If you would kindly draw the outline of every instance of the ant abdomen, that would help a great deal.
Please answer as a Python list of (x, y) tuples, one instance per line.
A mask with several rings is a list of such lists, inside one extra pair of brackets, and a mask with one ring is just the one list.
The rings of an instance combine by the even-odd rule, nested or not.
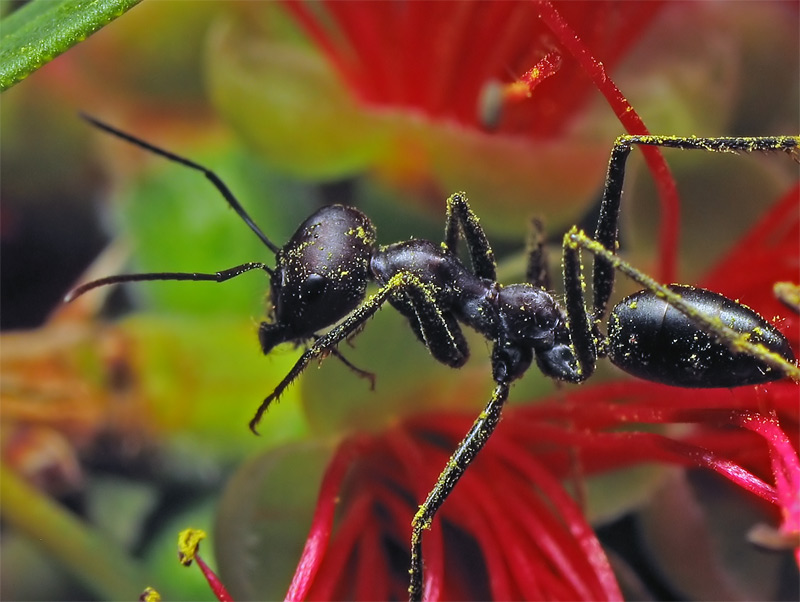
[[(698, 329), (697, 324), (652, 291), (642, 290), (622, 300), (611, 313), (608, 325), (608, 355), (613, 363), (628, 373), (648, 380), (686, 388), (721, 388), (765, 383), (783, 378), (785, 374), (771, 367), (750, 353), (732, 351), (729, 345)], [(751, 343), (763, 346), (766, 351), (779, 355), (788, 362), (795, 362), (794, 355), (786, 337), (755, 311), (720, 294), (700, 288), (682, 285), (671, 285), (670, 289), (681, 296), (692, 307), (729, 328)]]

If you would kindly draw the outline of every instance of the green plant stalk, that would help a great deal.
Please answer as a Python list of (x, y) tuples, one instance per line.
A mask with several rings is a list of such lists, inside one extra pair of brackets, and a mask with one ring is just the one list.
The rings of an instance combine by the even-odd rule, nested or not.
[(140, 566), (114, 543), (28, 484), (4, 465), (0, 463), (0, 510), (3, 519), (40, 545), (101, 599), (112, 600), (136, 600), (148, 584)]
[(20, 81), (57, 56), (83, 40), (140, 2), (142, 0), (34, 0), (0, 21), (0, 92), (4, 91)]

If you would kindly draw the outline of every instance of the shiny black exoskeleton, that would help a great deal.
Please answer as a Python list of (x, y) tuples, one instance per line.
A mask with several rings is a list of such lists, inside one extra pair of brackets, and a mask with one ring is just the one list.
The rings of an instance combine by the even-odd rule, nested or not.
[[(643, 290), (626, 298), (611, 311), (608, 327), (608, 354), (613, 363), (627, 372), (644, 379), (682, 387), (733, 387), (768, 382), (780, 374), (756, 361), (748, 353), (731, 353), (729, 347), (703, 332), (685, 315), (650, 290)], [(753, 311), (715, 292), (684, 285), (673, 285), (668, 287), (703, 314), (718, 319), (738, 333), (748, 334), (750, 342), (774, 351), (789, 362), (794, 361), (793, 353), (786, 338), (774, 327)]]
[(307, 341), (318, 331), (334, 324), (357, 307), (363, 301), (370, 276), (370, 260), (376, 241), (374, 226), (364, 214), (350, 207), (335, 205), (320, 209), (302, 223), (290, 240), (276, 255), (277, 266), (271, 279), (271, 294), (274, 316), (271, 322), (262, 322), (259, 329), (259, 338), (264, 354), (268, 353), (278, 344), (289, 341)]
[[(542, 373), (555, 379), (578, 383), (592, 376), (598, 357), (608, 356), (619, 368), (641, 378), (681, 387), (731, 387), (772, 381), (787, 376), (800, 379), (792, 350), (783, 334), (752, 310), (714, 292), (682, 285), (665, 287), (629, 266), (615, 254), (624, 165), (633, 145), (652, 145), (722, 152), (785, 151), (797, 157), (798, 137), (696, 139), (628, 135), (617, 140), (612, 152), (598, 223), (593, 238), (574, 228), (564, 237), (563, 260), (565, 299), (563, 309), (550, 292), (540, 244), (532, 244), (528, 256), (528, 282), (504, 286), (497, 282), (493, 250), (462, 192), (448, 198), (444, 243), (413, 239), (386, 246), (377, 246), (375, 230), (369, 218), (355, 208), (338, 205), (321, 208), (303, 223), (283, 248), (276, 247), (257, 227), (222, 181), (206, 168), (89, 118), (95, 126), (205, 174), (253, 231), (276, 256), (275, 268), (256, 261), (212, 274), (172, 273), (118, 275), (83, 284), (68, 295), (68, 300), (100, 285), (141, 280), (204, 280), (221, 282), (256, 268), (271, 276), (272, 317), (259, 326), (259, 340), (265, 354), (282, 342), (310, 343), (293, 368), (259, 407), (249, 426), (254, 430), (264, 411), (312, 361), (332, 353), (362, 375), (372, 376), (350, 365), (335, 349), (339, 342), (355, 334), (386, 301), (408, 318), (410, 326), (435, 359), (451, 367), (462, 367), (470, 354), (460, 325), (470, 326), (493, 343), (492, 368), (495, 387), (488, 404), (458, 447), (412, 522), (410, 598), (422, 597), (421, 537), (437, 511), (497, 425), (511, 383), (522, 376), (534, 361)], [(645, 290), (624, 299), (611, 310), (605, 335), (601, 328), (617, 269), (641, 283)], [(593, 253), (593, 312), (586, 311), (583, 292), (580, 250)], [(456, 247), (463, 237), (468, 247), (471, 269), (460, 260)], [(377, 283), (377, 292), (367, 297), (368, 282)]]

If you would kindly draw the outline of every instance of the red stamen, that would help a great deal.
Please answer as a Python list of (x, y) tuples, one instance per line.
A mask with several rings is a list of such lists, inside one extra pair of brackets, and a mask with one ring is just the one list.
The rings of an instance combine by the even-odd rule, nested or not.
[(233, 602), (233, 598), (228, 592), (218, 577), (210, 567), (203, 560), (199, 554), (196, 554), (194, 558), (212, 590), (212, 591), (219, 602)]
[(340, 446), (329, 464), (322, 481), (316, 509), (307, 540), (295, 573), (286, 595), (286, 600), (303, 600), (307, 598), (309, 590), (321, 565), (327, 550), (341, 483), (363, 442), (350, 440)]
[[(414, 489), (413, 493), (416, 501), (421, 504), (427, 494), (427, 481), (431, 463), (422, 453), (421, 449), (411, 437), (407, 429), (398, 428), (391, 431), (386, 438), (387, 444), (405, 471), (399, 481), (410, 484)], [(423, 591), (426, 600), (439, 600), (444, 583), (444, 544), (442, 532), (437, 524), (426, 533), (424, 558), (425, 564)], [(410, 529), (407, 537), (410, 541)]]
[[(528, 429), (527, 436), (542, 441), (552, 440), (564, 444), (570, 443), (584, 450), (583, 458), (587, 472), (605, 471), (651, 460), (685, 463), (687, 460), (700, 466), (713, 469), (744, 488), (771, 503), (776, 503), (775, 490), (758, 478), (734, 462), (722, 458), (707, 449), (651, 433), (626, 432), (622, 433), (610, 433), (576, 432), (540, 427), (534, 430)], [(697, 422), (706, 423), (711, 417), (720, 422), (730, 422), (732, 414), (729, 410), (713, 412), (706, 410), (692, 412), (683, 410), (679, 416), (663, 412), (650, 414), (640, 410), (636, 413), (644, 423), (671, 422)], [(630, 453), (631, 448), (638, 450), (635, 459)]]
[(353, 596), (354, 600), (379, 600), (384, 599), (388, 592), (387, 587), (391, 580), (381, 539), (382, 528), (375, 522), (372, 510), (369, 515), (374, 519), (367, 522), (362, 520), (362, 529), (357, 546), (358, 560), (354, 577), (355, 588)]
[(193, 528), (189, 528), (180, 532), (178, 536), (178, 556), (179, 562), (185, 566), (189, 566), (195, 561), (206, 579), (214, 594), (220, 602), (232, 602), (232, 598), (222, 583), (213, 571), (202, 559), (199, 554), (199, 546), (201, 541), (206, 538), (206, 533), (202, 530)]
[(356, 64), (358, 59), (354, 56), (351, 48), (343, 48), (341, 41), (335, 41), (329, 32), (322, 26), (318, 17), (311, 13), (304, 0), (283, 0), (283, 4), (287, 9), (300, 23), (312, 39), (315, 44), (321, 48), (345, 82), (351, 85), (354, 89), (359, 90), (358, 82), (359, 78), (357, 74)]
[(346, 515), (342, 519), (332, 542), (329, 548), (337, 550), (336, 554), (327, 555), (327, 561), (319, 567), (307, 596), (308, 600), (330, 600), (342, 597), (350, 597), (353, 595), (345, 589), (343, 593), (339, 594), (340, 590), (348, 585), (342, 575), (347, 575), (347, 564), (352, 561), (356, 552), (356, 545), (361, 534), (367, 516), (370, 512), (371, 502), (370, 494), (366, 492), (357, 496), (346, 508)]
[(591, 595), (596, 599), (622, 600), (622, 595), (613, 572), (594, 532), (586, 520), (581, 510), (563, 488), (558, 480), (549, 472), (537, 463), (532, 461), (525, 449), (509, 441), (506, 445), (496, 446), (495, 453), (501, 456), (507, 464), (516, 470), (539, 488), (545, 498), (559, 510), (572, 535), (578, 543), (591, 567), (597, 588)]
[[(620, 122), (629, 134), (647, 135), (649, 132), (641, 119), (627, 100), (606, 73), (603, 64), (592, 55), (574, 31), (567, 23), (549, 1), (537, 0), (540, 17), (555, 35), (561, 45), (571, 53), (607, 100)], [(661, 204), (661, 214), (659, 240), (659, 250), (660, 265), (657, 276), (661, 281), (670, 282), (674, 281), (679, 234), (680, 206), (677, 190), (670, 171), (658, 147), (641, 147), (642, 153), (655, 181)]]
[(384, 50), (386, 42), (381, 25), (392, 20), (384, 18), (387, 11), (393, 11), (393, 3), (377, 2), (349, 2), (327, 1), (324, 5), (336, 24), (339, 31), (343, 33), (352, 50), (356, 65), (357, 87), (365, 101), (376, 103), (384, 102), (392, 97), (390, 80), (394, 77), (393, 73), (387, 71), (386, 66), (381, 62), (386, 54)]
[(507, 87), (507, 96), (510, 101), (517, 101), (522, 99), (531, 97), (533, 89), (540, 83), (549, 77), (553, 75), (560, 69), (562, 62), (561, 56), (556, 52), (551, 52), (541, 59), (538, 63), (515, 82)]
[(493, 482), (498, 478), (498, 489), (503, 491), (501, 513), (514, 517), (515, 529), (514, 539), (519, 538), (528, 544), (528, 548), (522, 551), (520, 556), (508, 558), (511, 565), (517, 567), (515, 574), (525, 599), (591, 599), (591, 593), (577, 573), (575, 562), (580, 563), (583, 557), (567, 531), (563, 520), (554, 514), (554, 508), (534, 493), (529, 482), (494, 455), (487, 459), (492, 462), (491, 466), (482, 460), (481, 470), (487, 479), (490, 474)]
[[(735, 419), (741, 426), (757, 433), (763, 437), (769, 445), (772, 470), (775, 480), (777, 493), (783, 515), (783, 521), (780, 527), (781, 533), (796, 534), (800, 533), (800, 500), (797, 495), (800, 490), (800, 458), (785, 432), (781, 429), (774, 413), (769, 417), (752, 412), (738, 414)], [(795, 551), (796, 558), (800, 564), (800, 546)]]
[[(513, 479), (508, 471), (486, 471), (487, 467), (485, 462), (466, 473), (459, 485), (463, 490), (460, 497), (466, 505), (474, 506), (479, 523), (469, 530), (474, 536), (481, 526), (491, 538), (491, 544), (485, 539), (487, 547), (482, 547), (493, 559), (485, 559), (492, 586), (493, 599), (530, 599), (537, 594), (541, 596), (538, 573), (542, 572), (542, 567), (531, 564), (538, 554), (538, 546), (527, 537), (520, 537), (515, 516), (513, 521), (509, 519), (508, 509), (504, 503), (504, 497), (518, 494), (519, 479)], [(485, 487), (490, 474), (495, 490)], [(496, 495), (496, 491), (504, 491), (502, 498)], [(502, 589), (495, 586), (498, 576)]]

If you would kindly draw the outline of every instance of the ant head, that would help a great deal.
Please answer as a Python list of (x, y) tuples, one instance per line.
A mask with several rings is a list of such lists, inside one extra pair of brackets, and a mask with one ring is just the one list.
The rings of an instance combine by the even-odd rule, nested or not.
[(259, 341), (264, 354), (268, 354), (273, 348), (282, 343), (303, 341), (313, 336), (317, 330), (324, 329), (341, 317), (342, 310), (340, 306), (342, 301), (335, 287), (327, 278), (315, 273), (293, 273), (287, 278), (285, 266), (280, 266), (275, 270), (272, 278), (271, 295), (272, 305), (269, 311), (269, 321), (261, 322), (258, 333)]
[(565, 313), (548, 292), (531, 284), (514, 284), (502, 288), (499, 293), (498, 304), (500, 317), (505, 332), (510, 334), (514, 343), (531, 347), (536, 353), (535, 358), (538, 366), (545, 375), (561, 380), (576, 382), (581, 379), (577, 362), (571, 343)]
[(364, 299), (370, 275), (370, 260), (375, 246), (375, 230), (370, 220), (355, 208), (339, 205), (330, 205), (320, 209), (304, 221), (284, 247), (277, 252), (277, 266), (271, 275), (272, 321), (260, 325), (259, 336), (264, 354), (282, 342), (305, 340), (335, 324), (356, 308)]

